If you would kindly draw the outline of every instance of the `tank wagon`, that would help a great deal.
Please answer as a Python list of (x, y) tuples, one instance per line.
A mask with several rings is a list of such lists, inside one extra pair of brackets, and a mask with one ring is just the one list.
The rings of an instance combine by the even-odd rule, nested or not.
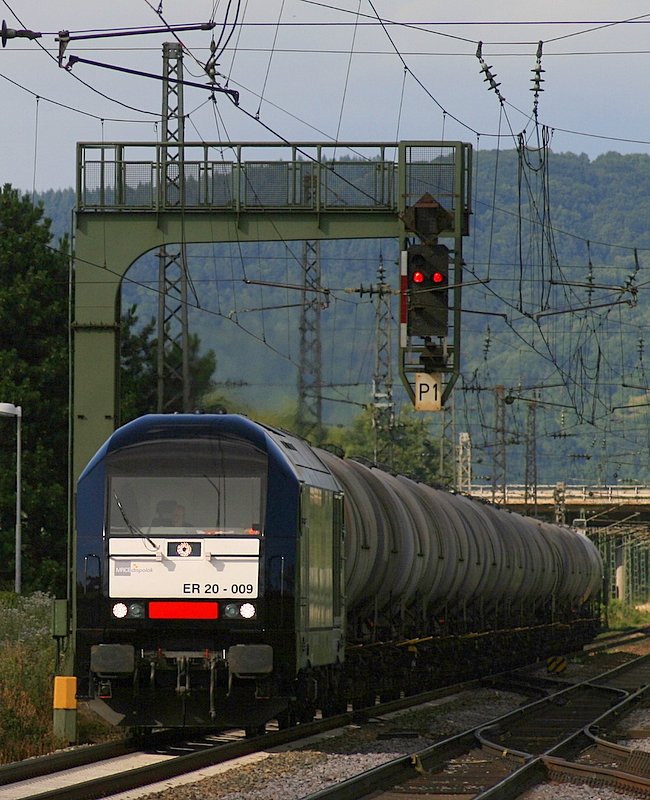
[(311, 719), (317, 708), (329, 714), (389, 697), (455, 681), (491, 669), (560, 653), (592, 639), (599, 625), (594, 602), (603, 579), (599, 552), (582, 533), (506, 512), (309, 446), (303, 439), (234, 414), (147, 415), (116, 430), (83, 471), (77, 486), (75, 671), (79, 692), (99, 713), (116, 724), (135, 727), (236, 724), (255, 732), (273, 717), (283, 725)]

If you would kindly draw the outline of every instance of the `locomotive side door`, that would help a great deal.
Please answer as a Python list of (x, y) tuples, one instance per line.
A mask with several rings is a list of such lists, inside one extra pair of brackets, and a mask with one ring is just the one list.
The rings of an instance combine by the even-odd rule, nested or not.
[(333, 492), (310, 486), (303, 486), (301, 492), (298, 593), (296, 629), (298, 661), (298, 667), (314, 666), (336, 662), (342, 640), (341, 619), (338, 595), (340, 591), (340, 549), (338, 537), (335, 533), (335, 500)]

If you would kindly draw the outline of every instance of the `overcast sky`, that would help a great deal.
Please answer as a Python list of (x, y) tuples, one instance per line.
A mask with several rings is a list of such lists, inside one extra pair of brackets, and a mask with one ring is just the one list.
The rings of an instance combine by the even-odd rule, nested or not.
[[(605, 151), (648, 152), (650, 145), (650, 110), (647, 75), (650, 70), (650, 4), (628, 0), (613, 2), (570, 0), (543, 4), (521, 1), (443, 3), (418, 0), (331, 0), (331, 4), (294, 0), (241, 0), (238, 25), (218, 68), (241, 93), (241, 109), (219, 94), (215, 109), (206, 90), (186, 87), (187, 140), (273, 141), (274, 137), (255, 117), (280, 136), (293, 141), (393, 141), (397, 139), (450, 139), (467, 141), (480, 148), (513, 147), (513, 136), (525, 130), (532, 136), (533, 93), (531, 89), (539, 40), (544, 82), (538, 105), (538, 120), (553, 129), (552, 147), (557, 151), (585, 152), (592, 158)], [(73, 186), (75, 171), (75, 141), (153, 141), (160, 135), (161, 84), (157, 81), (77, 63), (70, 72), (57, 66), (57, 31), (77, 32), (163, 24), (157, 10), (169, 25), (216, 20), (215, 36), (218, 40), (227, 11), (232, 23), (238, 0), (110, 0), (66, 0), (56, 3), (39, 0), (1, 0), (0, 7), (9, 27), (32, 29), (44, 33), (38, 41), (11, 39), (0, 53), (3, 116), (0, 179), (26, 190)], [(169, 33), (71, 42), (65, 54), (160, 74), (162, 43), (172, 39)], [(189, 51), (184, 60), (187, 79), (204, 83), (200, 65), (208, 59), (211, 31), (180, 34)], [(492, 67), (503, 102), (487, 88), (476, 53), (481, 40), (484, 63)]]

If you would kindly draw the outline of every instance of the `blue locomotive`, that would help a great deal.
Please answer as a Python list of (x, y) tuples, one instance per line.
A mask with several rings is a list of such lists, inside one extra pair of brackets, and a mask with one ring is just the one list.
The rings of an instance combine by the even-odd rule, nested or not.
[(595, 600), (602, 582), (602, 564), (596, 548), (582, 533), (510, 513), (315, 448), (292, 434), (231, 414), (148, 415), (117, 429), (84, 470), (77, 486), (75, 668), (79, 696), (89, 698), (92, 707), (115, 724), (142, 727), (236, 724), (255, 732), (272, 717), (284, 724), (311, 719), (317, 709), (329, 714), (389, 697), (478, 674), (489, 666), (505, 666), (571, 649), (592, 638), (599, 624)]

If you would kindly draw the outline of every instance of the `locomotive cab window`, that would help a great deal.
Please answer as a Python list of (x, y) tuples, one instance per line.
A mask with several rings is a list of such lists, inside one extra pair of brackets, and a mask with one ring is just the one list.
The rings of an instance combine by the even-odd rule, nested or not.
[(218, 535), (263, 534), (267, 465), (267, 455), (245, 441), (222, 438), (187, 442), (180, 440), (149, 442), (121, 450), (107, 457), (108, 495), (109, 507), (107, 533), (112, 536), (150, 535), (183, 536), (190, 534)]

